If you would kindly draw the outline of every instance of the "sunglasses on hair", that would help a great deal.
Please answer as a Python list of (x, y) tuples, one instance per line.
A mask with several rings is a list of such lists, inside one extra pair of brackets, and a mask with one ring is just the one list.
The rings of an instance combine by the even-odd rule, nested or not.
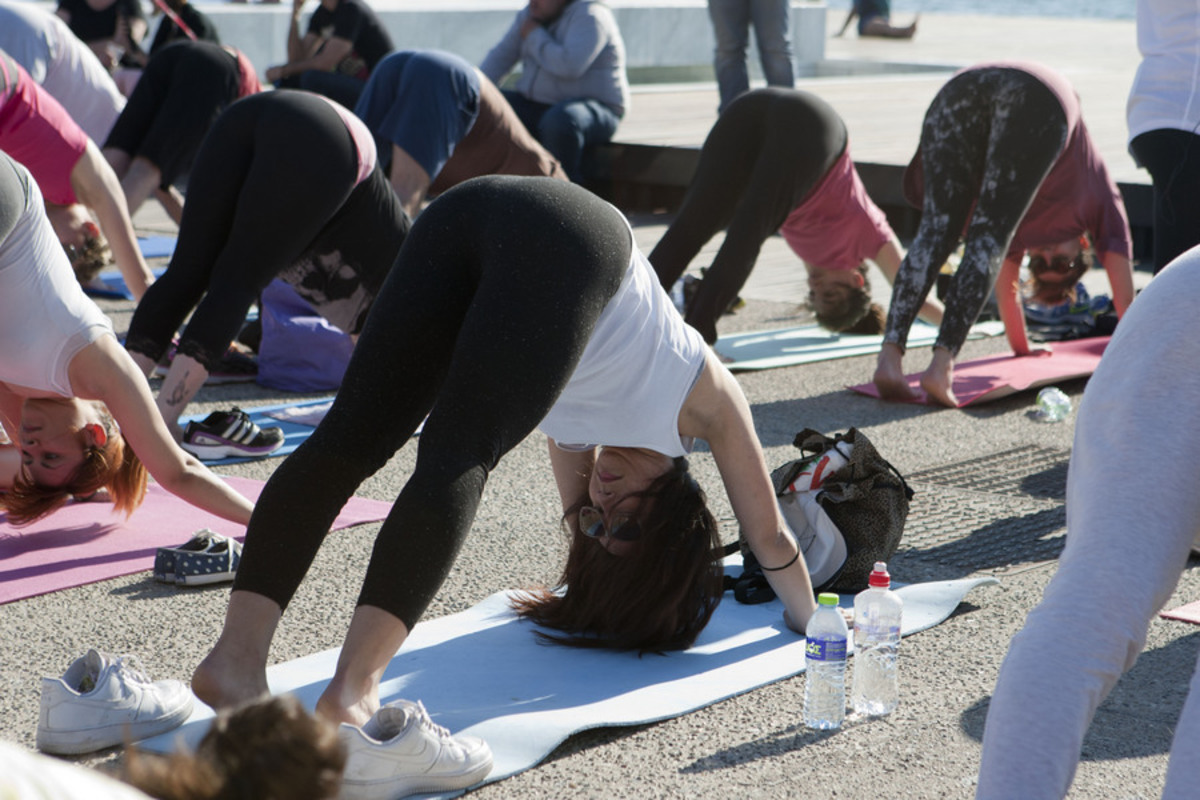
[(640, 538), (642, 532), (640, 526), (631, 516), (625, 515), (616, 516), (611, 527), (605, 525), (602, 510), (591, 506), (582, 506), (579, 511), (578, 521), (579, 529), (582, 534), (591, 538), (599, 538), (606, 535), (612, 539), (620, 541), (635, 541)]
[(1078, 255), (1072, 258), (1062, 255), (1056, 255), (1049, 262), (1041, 255), (1030, 257), (1029, 267), (1034, 276), (1046, 273), (1055, 273), (1061, 275), (1067, 275), (1079, 267), (1082, 256)]

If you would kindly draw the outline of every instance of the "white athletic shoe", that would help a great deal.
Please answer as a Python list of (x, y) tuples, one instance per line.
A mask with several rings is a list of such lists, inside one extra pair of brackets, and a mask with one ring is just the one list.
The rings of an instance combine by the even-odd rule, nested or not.
[(132, 657), (114, 657), (91, 649), (85, 656), (74, 661), (61, 678), (43, 678), (37, 739), (37, 749), (51, 753), (69, 755), (85, 753), (163, 733), (181, 725), (191, 715), (193, 700), (190, 691), (180, 680), (153, 681), (137, 666)]
[(341, 795), (342, 800), (389, 800), (420, 792), (450, 791), (468, 787), (484, 779), (492, 768), (492, 755), (488, 744), (478, 737), (462, 735), (456, 737), (432, 721), (421, 703), (399, 700), (384, 706), (362, 728), (342, 723), (338, 734), (347, 752)]

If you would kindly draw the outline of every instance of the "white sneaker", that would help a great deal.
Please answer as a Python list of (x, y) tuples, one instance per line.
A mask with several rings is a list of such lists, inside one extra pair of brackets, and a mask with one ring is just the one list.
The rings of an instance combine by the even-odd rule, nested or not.
[(171, 730), (187, 720), (193, 708), (192, 695), (183, 682), (175, 680), (153, 681), (139, 669), (132, 657), (114, 657), (91, 649), (84, 657), (76, 660), (60, 678), (43, 678), (37, 739), (37, 749), (51, 753), (69, 755), (86, 753), (123, 743), (126, 739), (135, 741)]
[(339, 729), (339, 736), (348, 753), (340, 797), (344, 800), (389, 800), (420, 792), (446, 791), (466, 788), (484, 779), (492, 768), (492, 755), (488, 744), (478, 737), (462, 735), (454, 737), (444, 728), (432, 722), (421, 703), (399, 700), (384, 706), (361, 728), (343, 723)]

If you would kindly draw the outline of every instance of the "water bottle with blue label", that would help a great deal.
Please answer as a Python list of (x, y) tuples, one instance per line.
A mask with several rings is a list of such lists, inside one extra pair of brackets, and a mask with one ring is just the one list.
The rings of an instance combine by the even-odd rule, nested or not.
[(818, 607), (808, 622), (806, 633), (806, 678), (804, 698), (804, 722), (807, 727), (818, 729), (835, 729), (841, 726), (845, 716), (846, 703), (845, 674), (848, 636), (849, 632), (846, 622), (838, 608), (838, 595), (834, 593), (821, 593), (818, 598)]

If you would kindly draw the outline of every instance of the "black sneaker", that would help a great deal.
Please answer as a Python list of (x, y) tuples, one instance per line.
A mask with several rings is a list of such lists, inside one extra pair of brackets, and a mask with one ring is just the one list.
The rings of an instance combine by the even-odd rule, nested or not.
[(266, 456), (280, 448), (286, 438), (279, 427), (261, 428), (250, 420), (249, 415), (235, 406), (231, 411), (221, 411), (213, 412), (201, 422), (190, 421), (185, 429), (181, 445), (188, 452), (203, 460), (214, 460), (226, 457), (248, 456), (253, 457)]

